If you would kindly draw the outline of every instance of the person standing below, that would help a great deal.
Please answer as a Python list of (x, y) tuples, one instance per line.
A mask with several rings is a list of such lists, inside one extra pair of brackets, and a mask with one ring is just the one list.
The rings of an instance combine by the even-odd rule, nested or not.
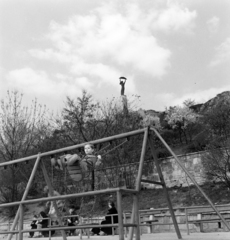
[[(106, 214), (105, 218), (106, 219), (101, 222), (102, 225), (109, 224), (113, 224), (118, 223), (118, 213), (116, 208), (114, 202), (110, 201), (108, 203), (109, 208)], [(90, 231), (95, 235), (112, 235), (112, 227), (104, 227), (100, 228), (94, 228)]]

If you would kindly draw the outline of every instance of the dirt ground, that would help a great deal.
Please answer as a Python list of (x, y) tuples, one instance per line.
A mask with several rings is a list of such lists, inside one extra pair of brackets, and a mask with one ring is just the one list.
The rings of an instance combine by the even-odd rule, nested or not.
[[(186, 232), (182, 233), (182, 239), (187, 240), (229, 240), (230, 238), (230, 232), (222, 232), (202, 233), (193, 233), (189, 235), (188, 236)], [(178, 239), (175, 233), (169, 232), (171, 233), (163, 233), (145, 234), (141, 235), (141, 240), (176, 240)], [(118, 240), (120, 236), (117, 235), (113, 236), (90, 236), (90, 240), (98, 240), (100, 239), (105, 240)], [(80, 237), (78, 236), (72, 236), (67, 238), (69, 239), (67, 240), (73, 240), (80, 239)], [(62, 240), (62, 237), (53, 237), (50, 239), (55, 240)], [(26, 240), (32, 238), (28, 238), (28, 234), (24, 234), (26, 235), (22, 238)], [(44, 240), (48, 240), (48, 238), (36, 238), (35, 236), (35, 239)], [(88, 239), (88, 237), (83, 235), (82, 239)], [(4, 238), (0, 236), (0, 240), (1, 239), (5, 240), (6, 238), (5, 236)], [(14, 236), (13, 240), (17, 239)], [(129, 238), (124, 238), (127, 239)]]

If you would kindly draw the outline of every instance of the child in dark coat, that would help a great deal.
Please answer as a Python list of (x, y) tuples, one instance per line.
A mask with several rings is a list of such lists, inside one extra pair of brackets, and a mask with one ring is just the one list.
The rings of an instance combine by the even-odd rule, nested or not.
[[(73, 206), (72, 205), (69, 209), (69, 212), (70, 216), (67, 220), (67, 226), (76, 226), (79, 222), (79, 217), (75, 215), (77, 215), (76, 208)], [(75, 230), (77, 229), (70, 229), (69, 232), (69, 236), (74, 236), (75, 234)]]
[[(34, 217), (30, 225), (31, 227), (31, 229), (37, 229), (37, 223), (38, 219), (37, 215), (34, 215)], [(34, 236), (35, 232), (29, 232), (29, 237), (32, 238)]]

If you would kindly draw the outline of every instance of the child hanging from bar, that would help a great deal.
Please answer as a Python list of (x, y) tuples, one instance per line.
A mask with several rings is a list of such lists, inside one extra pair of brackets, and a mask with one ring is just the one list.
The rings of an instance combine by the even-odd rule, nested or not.
[(68, 154), (64, 155), (57, 159), (55, 159), (52, 155), (51, 161), (52, 165), (57, 169), (62, 170), (66, 167), (67, 171), (68, 171), (69, 175), (74, 182), (78, 182), (82, 180), (85, 180), (84, 184), (85, 186), (85, 191), (94, 190), (94, 186), (92, 178), (94, 178), (94, 169), (98, 167), (102, 164), (101, 156), (99, 155), (96, 156), (94, 152), (94, 145), (89, 143), (84, 146), (85, 155), (82, 159), (78, 154)]

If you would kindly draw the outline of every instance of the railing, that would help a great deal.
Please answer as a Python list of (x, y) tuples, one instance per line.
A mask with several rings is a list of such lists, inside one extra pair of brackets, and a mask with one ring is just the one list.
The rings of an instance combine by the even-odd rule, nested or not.
[[(141, 227), (146, 226), (150, 227), (150, 231), (152, 234), (152, 227), (156, 226), (173, 225), (173, 222), (164, 222), (164, 217), (168, 217), (169, 215), (165, 213), (169, 213), (169, 208), (160, 208), (158, 209), (153, 209), (139, 210), (139, 220), (140, 232), (142, 235)], [(197, 217), (198, 218), (197, 212), (203, 212), (207, 214), (210, 212), (215, 213), (215, 211), (210, 207), (212, 206), (205, 205), (203, 206), (198, 206), (180, 207), (176, 207), (172, 210), (176, 211), (180, 210), (180, 213), (177, 213), (176, 216), (177, 217), (181, 216), (183, 220), (184, 221), (178, 222), (179, 225), (185, 225), (185, 228), (187, 232), (188, 235), (189, 233), (189, 226), (191, 222), (189, 224), (189, 218), (190, 214)], [(223, 210), (223, 214), (225, 212), (229, 214), (230, 216), (230, 210), (227, 211), (225, 210), (230, 208), (230, 204), (222, 204), (220, 205), (216, 205), (216, 206), (221, 212), (221, 208)], [(128, 221), (131, 215), (131, 212), (124, 212), (123, 214), (126, 222)], [(149, 222), (147, 221), (156, 218), (154, 219), (159, 219), (161, 218), (161, 221), (152, 221), (151, 223), (147, 224), (143, 222)], [(164, 213), (165, 215), (161, 217), (159, 217), (160, 213), (161, 214)], [(217, 222), (221, 222), (223, 220), (219, 219), (215, 221)], [(151, 219), (150, 218), (151, 215)]]
[[(28, 229), (22, 230), (23, 233), (30, 232), (38, 232), (56, 230), (69, 230), (74, 229), (72, 230), (79, 229), (80, 231), (80, 239), (82, 239), (84, 229), (87, 229), (86, 234), (90, 236), (88, 229), (96, 227), (100, 228), (103, 227), (112, 227), (112, 235), (115, 235), (114, 228), (119, 228), (119, 223), (114, 225), (113, 220), (113, 216), (118, 215), (117, 213), (113, 215), (109, 215), (111, 218), (111, 224), (104, 225), (100, 225), (99, 221), (103, 221), (104, 217), (89, 217), (85, 218), (79, 217), (80, 224), (72, 227), (68, 226), (53, 226), (48, 228), (40, 229)], [(148, 222), (148, 219), (150, 219), (150, 216), (157, 217), (158, 214), (169, 212), (169, 208), (160, 208), (158, 209), (153, 209), (139, 210), (139, 227), (150, 227), (150, 232), (152, 233), (152, 227), (159, 225), (173, 225), (173, 223), (171, 222), (164, 223), (164, 222), (149, 221), (149, 225), (143, 222)], [(178, 214), (185, 217), (183, 222), (178, 222), (179, 225), (186, 225), (187, 232), (189, 235), (189, 214), (197, 215), (196, 213), (204, 211), (207, 212), (206, 209), (210, 209), (210, 206), (204, 206), (179, 207), (172, 209), (175, 211), (179, 210), (183, 213)], [(131, 212), (123, 212), (123, 220), (124, 234), (127, 238), (128, 231), (128, 227), (135, 227), (135, 224), (131, 224), (129, 223), (131, 216)], [(7, 223), (1, 224), (0, 223), (0, 227), (5, 225), (7, 229), (6, 231), (1, 231), (0, 234), (5, 234), (12, 233), (16, 234), (16, 240), (19, 230), (9, 231), (10, 227), (10, 222)], [(60, 199), (60, 195), (58, 199), (58, 197), (41, 198), (42, 199), (30, 200), (24, 201), (24, 204), (34, 203), (34, 201), (39, 201), (56, 200)], [(230, 204), (224, 204), (215, 206), (219, 209), (226, 209), (230, 208)], [(119, 189), (120, 190), (126, 192), (133, 193), (133, 190)], [(63, 219), (68, 217), (79, 216), (77, 215), (68, 215), (66, 216), (62, 216)], [(76, 197), (77, 194), (74, 194), (70, 196), (67, 195), (66, 197)], [(29, 224), (29, 220), (25, 220), (23, 224)], [(110, 192), (118, 190), (118, 189), (115, 189), (107, 191)], [(9, 205), (16, 205), (16, 203), (12, 203)], [(99, 223), (98, 225), (94, 225), (94, 223)], [(140, 231), (142, 235), (144, 231)], [(5, 207), (8, 204), (4, 204)], [(2, 204), (0, 207), (3, 207)]]
[[(117, 200), (118, 218), (118, 222), (117, 224), (111, 223), (113, 224), (99, 225), (97, 226), (100, 227), (117, 227), (119, 230), (119, 235), (125, 236), (124, 235), (123, 228), (126, 227), (138, 227), (138, 224), (125, 223), (124, 225), (123, 221), (121, 199), (123, 193), (133, 194), (135, 195), (139, 192), (136, 190), (116, 188), (115, 188), (113, 189), (109, 189), (79, 193), (72, 194), (68, 195), (55, 196), (43, 198), (20, 201), (16, 202), (1, 204), (0, 207), (1, 208), (20, 205), (20, 209), (25, 207), (23, 206), (27, 204), (28, 204), (45, 202), (71, 198), (82, 197), (86, 196), (95, 195), (106, 194), (116, 192), (117, 194)], [(46, 231), (59, 230), (82, 229), (87, 229), (95, 227), (95, 225), (89, 224), (85, 225), (79, 225), (71, 227), (69, 226), (54, 226), (52, 227), (39, 229), (40, 232)], [(37, 229), (23, 229), (23, 214), (21, 215), (19, 226), (19, 230), (8, 231), (0, 232), (0, 234), (22, 234), (28, 232), (36, 232), (39, 230)], [(23, 209), (21, 212), (23, 213)]]

